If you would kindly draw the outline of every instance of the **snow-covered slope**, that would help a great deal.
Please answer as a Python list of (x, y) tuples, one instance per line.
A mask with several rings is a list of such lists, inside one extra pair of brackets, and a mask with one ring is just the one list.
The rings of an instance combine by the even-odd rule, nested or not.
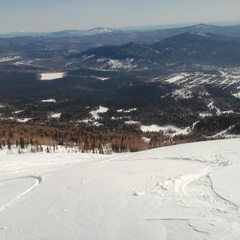
[(232, 139), (207, 142), (203, 142), (179, 145), (135, 153), (108, 155), (53, 153), (7, 154), (0, 150), (0, 240), (35, 240), (39, 239), (58, 240), (109, 240), (125, 240), (184, 239), (215, 239), (240, 239), (240, 193), (239, 189), (240, 175), (240, 139)]

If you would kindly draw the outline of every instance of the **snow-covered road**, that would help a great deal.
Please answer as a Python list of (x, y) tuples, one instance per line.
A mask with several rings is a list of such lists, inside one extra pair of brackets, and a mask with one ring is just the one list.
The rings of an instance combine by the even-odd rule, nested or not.
[(186, 239), (227, 239), (225, 240), (240, 239), (240, 187), (240, 139), (232, 139), (207, 142), (203, 142), (179, 145), (135, 153), (108, 155), (84, 154), (56, 154), (32, 153), (7, 155), (4, 151), (0, 151), (0, 240), (35, 240), (39, 239), (56, 240), (119, 240), (125, 240)]

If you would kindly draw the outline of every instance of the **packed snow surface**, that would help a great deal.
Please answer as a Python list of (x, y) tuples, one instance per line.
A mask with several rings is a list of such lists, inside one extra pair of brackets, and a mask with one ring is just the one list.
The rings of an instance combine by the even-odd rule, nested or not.
[(5, 150), (0, 150), (0, 240), (33, 240), (37, 239), (58, 240), (103, 240), (134, 240), (172, 240), (203, 239), (212, 240), (227, 239), (225, 240), (240, 239), (240, 192), (239, 188), (240, 176), (240, 139), (231, 139), (206, 142), (202, 142), (179, 145), (134, 153), (106, 155), (71, 153), (40, 153), (10, 154)]
[(56, 72), (54, 73), (43, 73), (39, 74), (41, 75), (41, 78), (39, 79), (44, 80), (52, 80), (56, 79), (63, 78), (63, 77), (65, 73), (63, 72)]

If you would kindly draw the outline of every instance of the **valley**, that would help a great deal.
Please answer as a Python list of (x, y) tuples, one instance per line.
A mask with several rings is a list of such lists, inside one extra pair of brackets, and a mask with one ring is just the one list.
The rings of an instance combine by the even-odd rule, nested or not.
[[(117, 147), (123, 151), (132, 151), (178, 143), (215, 138), (235, 137), (240, 134), (240, 42), (239, 38), (225, 35), (218, 35), (212, 26), (207, 29), (211, 32), (206, 32), (206, 25), (197, 25), (192, 27), (190, 32), (180, 32), (185, 29), (175, 29), (175, 34), (158, 41), (150, 42), (153, 32), (149, 33), (149, 42), (144, 41), (125, 43), (117, 45), (107, 45), (86, 49), (91, 46), (84, 43), (85, 38), (92, 39), (92, 43), (99, 44), (96, 39), (106, 39), (111, 33), (111, 39), (119, 40), (119, 32), (106, 32), (79, 37), (37, 37), (5, 38), (0, 39), (0, 46), (4, 47), (1, 54), (0, 71), (0, 122), (5, 125), (6, 131), (2, 131), (1, 140), (4, 145), (8, 139), (13, 144), (21, 136), (28, 140), (50, 138), (51, 145), (55, 145), (60, 142), (70, 142), (75, 145), (80, 145), (80, 135), (84, 128), (84, 135), (85, 142), (88, 134), (92, 135), (89, 148), (92, 149), (93, 137), (105, 144), (115, 145), (116, 132), (122, 137), (126, 138), (131, 135), (138, 142), (132, 147), (124, 147), (119, 142)], [(46, 129), (53, 128), (60, 133), (63, 126), (70, 126), (79, 136), (68, 133), (69, 138), (50, 135), (38, 136), (32, 130), (25, 134), (23, 129), (32, 129), (32, 126), (41, 126)], [(103, 141), (98, 133), (102, 131), (107, 138)], [(11, 128), (18, 129), (15, 133), (11, 133)], [(12, 46), (14, 41), (18, 41), (17, 45)]]

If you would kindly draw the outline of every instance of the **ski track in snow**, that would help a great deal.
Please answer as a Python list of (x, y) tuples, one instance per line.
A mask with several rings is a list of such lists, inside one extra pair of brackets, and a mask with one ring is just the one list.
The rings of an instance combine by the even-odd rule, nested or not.
[[(38, 176), (25, 176), (23, 177), (19, 177), (10, 179), (2, 180), (0, 181), (0, 185), (4, 185), (4, 184), (15, 180), (28, 179), (34, 179), (35, 181), (34, 185), (33, 185), (29, 188), (19, 194), (11, 199), (11, 200), (4, 204), (0, 206), (0, 213), (11, 207), (13, 205), (21, 198), (26, 195), (39, 185), (42, 181), (42, 177)], [(6, 240), (7, 238), (8, 233), (7, 231), (7, 227), (5, 226), (1, 227), (0, 225), (0, 240)]]
[(14, 204), (21, 198), (25, 195), (27, 194), (39, 185), (42, 181), (42, 177), (38, 176), (26, 176), (24, 177), (20, 177), (6, 180), (2, 180), (0, 183), (1, 185), (8, 182), (15, 180), (26, 179), (34, 179), (35, 181), (34, 185), (29, 188), (16, 196), (6, 203), (1, 206), (0, 207), (0, 212), (2, 212), (6, 209), (10, 207)]
[[(236, 225), (235, 220), (240, 218), (239, 212), (240, 208), (239, 204), (237, 204), (221, 196), (214, 188), (213, 182), (210, 176), (213, 172), (218, 170), (219, 168), (226, 167), (231, 163), (222, 161), (223, 156), (219, 155), (220, 160), (216, 160), (215, 162), (208, 162), (206, 167), (197, 173), (180, 176), (169, 176), (165, 178), (152, 178), (151, 182), (150, 191), (148, 186), (148, 192), (159, 197), (162, 202), (171, 199), (177, 202), (178, 208), (177, 206), (176, 211), (180, 211), (186, 214), (193, 214), (199, 216), (199, 218), (173, 218), (145, 219), (148, 221), (157, 221), (170, 222), (165, 225), (175, 225), (174, 221), (186, 222), (185, 225), (192, 228), (195, 231), (208, 236), (208, 232), (199, 229), (191, 223), (195, 221), (208, 221), (217, 222), (217, 225), (227, 223), (229, 223), (229, 219), (232, 219), (233, 223), (228, 229), (230, 239), (232, 239), (231, 231), (235, 230), (236, 234), (239, 234), (239, 225)], [(187, 158), (171, 158), (171, 160), (180, 161), (193, 161), (206, 164), (203, 160)], [(207, 206), (205, 208), (199, 207), (188, 207), (193, 203), (192, 199), (195, 199), (196, 203), (201, 202)], [(138, 194), (135, 191), (133, 195), (141, 196), (143, 194)], [(224, 220), (223, 215), (227, 217), (228, 220)], [(228, 239), (227, 237), (222, 239)]]
[[(217, 218), (222, 215), (222, 213), (234, 212), (235, 216), (238, 218), (240, 217), (239, 212), (239, 205), (225, 198), (218, 193), (214, 188), (212, 180), (210, 176), (213, 172), (221, 168), (232, 164), (231, 162), (222, 160), (228, 157), (220, 155), (214, 160), (208, 161), (202, 159), (196, 158), (174, 158), (172, 157), (168, 160), (177, 161), (187, 161), (198, 162), (208, 166), (203, 169), (195, 174), (191, 174), (180, 176), (175, 176), (161, 177), (151, 176), (151, 179), (147, 182), (146, 187), (146, 191), (138, 191), (134, 190), (132, 195), (137, 196), (141, 196), (147, 193), (158, 196), (162, 201), (171, 199), (175, 199), (179, 203), (179, 207), (183, 209), (180, 211), (186, 211), (187, 207), (187, 200), (194, 199), (197, 201), (206, 203), (209, 206), (204, 209), (199, 208), (199, 209), (196, 208), (197, 215), (200, 215), (199, 219), (177, 218), (145, 219), (148, 220), (178, 221), (201, 220), (206, 220), (209, 212), (213, 213)], [(144, 159), (131, 158), (131, 161), (144, 161)], [(152, 160), (157, 160), (166, 159), (168, 158), (161, 157), (159, 158), (149, 158)], [(194, 208), (189, 212), (193, 213)], [(209, 218), (210, 221), (214, 219)]]
[(0, 230), (0, 240), (6, 240), (7, 236), (7, 228), (6, 227), (2, 227)]

